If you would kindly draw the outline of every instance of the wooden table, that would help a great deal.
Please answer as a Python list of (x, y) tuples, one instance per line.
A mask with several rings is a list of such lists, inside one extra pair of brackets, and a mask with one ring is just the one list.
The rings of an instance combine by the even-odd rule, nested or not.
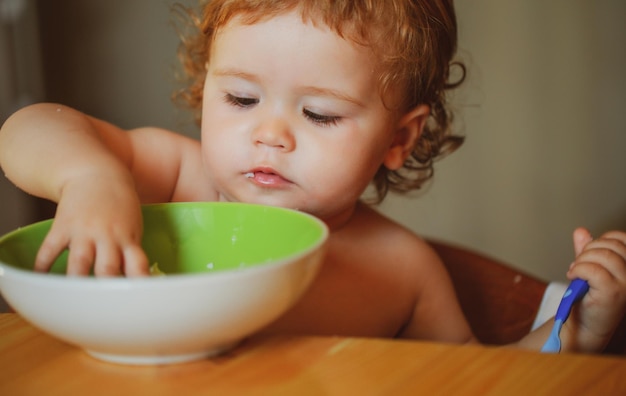
[(123, 366), (96, 360), (79, 349), (61, 342), (37, 330), (15, 314), (0, 314), (0, 395), (93, 395), (100, 394), (123, 395), (225, 395), (234, 394), (267, 395), (386, 395), (418, 394), (509, 395), (565, 395), (626, 395), (626, 358), (570, 354), (550, 355), (513, 349), (476, 346), (463, 346), (409, 341), (329, 337), (274, 337), (245, 342), (227, 354), (216, 358), (169, 366)]

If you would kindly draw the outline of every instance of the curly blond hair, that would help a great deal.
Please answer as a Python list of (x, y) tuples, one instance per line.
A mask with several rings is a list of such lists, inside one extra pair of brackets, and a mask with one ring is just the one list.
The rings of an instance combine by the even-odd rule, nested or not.
[[(446, 98), (448, 91), (460, 85), (465, 77), (465, 68), (462, 63), (453, 60), (457, 45), (457, 26), (452, 0), (205, 0), (201, 16), (188, 8), (183, 11), (191, 27), (182, 34), (179, 55), (185, 74), (185, 87), (174, 96), (195, 111), (196, 122), (200, 122), (204, 83), (211, 45), (217, 30), (236, 16), (244, 23), (252, 24), (297, 9), (305, 21), (324, 24), (341, 36), (361, 45), (368, 45), (380, 60), (379, 78), (381, 95), (401, 88), (401, 103), (397, 104), (395, 110), (407, 111), (421, 104), (430, 106), (430, 117), (413, 151), (399, 170), (391, 170), (381, 165), (372, 182), (376, 192), (376, 203), (381, 202), (389, 191), (402, 193), (421, 188), (434, 175), (433, 162), (452, 152), (462, 144), (464, 138), (451, 131), (452, 114)], [(450, 81), (452, 66), (458, 66), (461, 75), (454, 81)]]

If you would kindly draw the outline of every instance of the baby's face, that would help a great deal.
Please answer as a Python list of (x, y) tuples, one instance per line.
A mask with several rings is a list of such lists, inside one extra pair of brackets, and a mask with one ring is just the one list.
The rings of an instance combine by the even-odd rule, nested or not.
[(302, 210), (324, 219), (332, 225), (345, 219), (381, 164), (393, 139), (395, 119), (384, 106), (379, 93), (373, 57), (366, 48), (356, 46), (323, 26), (317, 27), (303, 23), (299, 14), (291, 13), (251, 25), (242, 25), (235, 19), (218, 31), (212, 50), (204, 91), (202, 137), (204, 162), (212, 184), (224, 200), (274, 205)]

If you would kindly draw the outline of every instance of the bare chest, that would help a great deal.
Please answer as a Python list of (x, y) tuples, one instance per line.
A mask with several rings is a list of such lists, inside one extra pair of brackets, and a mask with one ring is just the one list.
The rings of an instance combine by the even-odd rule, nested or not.
[(325, 263), (316, 279), (310, 288), (295, 306), (281, 318), (265, 329), (264, 333), (323, 335), (338, 335), (360, 337), (393, 337), (398, 334), (411, 317), (415, 302), (408, 278), (398, 271), (390, 261), (372, 254), (353, 252), (349, 253), (331, 250)]

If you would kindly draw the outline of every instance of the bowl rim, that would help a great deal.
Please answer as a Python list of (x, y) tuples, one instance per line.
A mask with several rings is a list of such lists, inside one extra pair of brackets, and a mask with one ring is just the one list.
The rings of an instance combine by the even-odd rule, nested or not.
[[(152, 276), (130, 277), (122, 276), (108, 277), (86, 276), (70, 276), (63, 274), (40, 272), (18, 268), (4, 262), (0, 260), (0, 281), (8, 276), (39, 282), (59, 282), (65, 285), (84, 285), (90, 287), (99, 285), (124, 289), (141, 285), (152, 285), (156, 286), (165, 282), (206, 282), (209, 278), (223, 281), (233, 277), (240, 277), (244, 275), (253, 275), (279, 268), (313, 253), (326, 245), (330, 234), (328, 226), (320, 219), (308, 213), (294, 209), (275, 206), (247, 203), (233, 202), (172, 202), (165, 203), (141, 204), (142, 208), (156, 208), (174, 205), (179, 206), (248, 206), (269, 208), (273, 210), (290, 212), (310, 219), (319, 226), (322, 232), (318, 240), (309, 247), (297, 253), (286, 256), (267, 264), (248, 266), (235, 269), (221, 270), (213, 272), (179, 273), (166, 274), (165, 276)], [(15, 234), (27, 228), (53, 221), (53, 218), (25, 225), (0, 236), (0, 244)]]

